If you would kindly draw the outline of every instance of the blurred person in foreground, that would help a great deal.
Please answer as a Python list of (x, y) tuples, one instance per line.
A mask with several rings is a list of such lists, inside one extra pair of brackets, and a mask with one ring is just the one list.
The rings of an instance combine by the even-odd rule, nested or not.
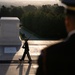
[(62, 0), (61, 2), (66, 5), (65, 11), (66, 9), (65, 16), (65, 25), (68, 35), (66, 39), (61, 42), (54, 45), (48, 47), (42, 50), (41, 53), (38, 58), (38, 62), (36, 63), (38, 63), (38, 67), (36, 73), (36, 75), (75, 75), (75, 0)]

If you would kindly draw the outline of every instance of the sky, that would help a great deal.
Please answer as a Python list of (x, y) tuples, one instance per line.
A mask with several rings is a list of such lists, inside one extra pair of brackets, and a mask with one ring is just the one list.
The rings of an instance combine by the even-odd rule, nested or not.
[[(56, 0), (10, 0), (13, 1), (58, 1)], [(8, 0), (0, 0), (1, 1), (10, 1)]]
[(53, 4), (58, 3), (59, 4), (60, 3), (59, 0), (0, 0), (0, 2), (5, 2), (9, 3), (10, 1), (10, 3), (21, 4), (31, 4), (38, 5), (49, 4)]
[(35, 1), (39, 2), (37, 1), (42, 2), (58, 2), (60, 0), (0, 0), (2, 2), (16, 2), (14, 1), (18, 2), (21, 1), (19, 2), (24, 2), (27, 1), (25, 2), (33, 1), (31, 2)]

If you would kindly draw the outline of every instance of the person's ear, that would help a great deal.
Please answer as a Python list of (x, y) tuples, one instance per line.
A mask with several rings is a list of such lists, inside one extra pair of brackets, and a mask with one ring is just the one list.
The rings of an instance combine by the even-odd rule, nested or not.
[(70, 19), (67, 15), (65, 18), (65, 24), (67, 31), (68, 32), (69, 32), (71, 27), (70, 23)]
[(69, 19), (67, 15), (65, 18), (65, 24), (68, 25), (69, 23)]

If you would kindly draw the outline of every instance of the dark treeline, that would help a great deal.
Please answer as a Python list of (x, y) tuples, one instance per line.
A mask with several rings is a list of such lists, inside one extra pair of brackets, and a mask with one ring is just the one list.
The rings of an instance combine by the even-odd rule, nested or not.
[(20, 6), (17, 7), (13, 6), (8, 7), (4, 6), (3, 5), (0, 9), (0, 17), (18, 17), (20, 20), (22, 24), (23, 28), (24, 28), (28, 29), (41, 37), (48, 39), (61, 39), (65, 38), (67, 34), (65, 29), (64, 16), (65, 16), (64, 12), (64, 8), (63, 7), (58, 5), (59, 4), (55, 4), (53, 5), (44, 5), (37, 7), (33, 5), (23, 6), (22, 7)]

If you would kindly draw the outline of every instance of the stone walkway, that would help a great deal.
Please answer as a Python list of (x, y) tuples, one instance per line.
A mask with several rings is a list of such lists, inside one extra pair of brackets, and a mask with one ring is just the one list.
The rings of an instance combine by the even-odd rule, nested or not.
[(29, 43), (30, 54), (32, 59), (32, 64), (29, 64), (28, 62), (28, 58), (26, 57), (24, 62), (20, 64), (19, 59), (19, 57), (20, 59), (24, 51), (23, 48), (21, 48), (15, 52), (16, 51), (8, 51), (2, 50), (2, 48), (0, 45), (0, 74), (3, 75), (35, 75), (38, 65), (37, 64), (37, 59), (39, 55), (41, 50), (49, 45), (51, 45), (60, 41), (42, 41), (36, 40), (38, 41), (34, 40), (36, 41), (28, 41)]

